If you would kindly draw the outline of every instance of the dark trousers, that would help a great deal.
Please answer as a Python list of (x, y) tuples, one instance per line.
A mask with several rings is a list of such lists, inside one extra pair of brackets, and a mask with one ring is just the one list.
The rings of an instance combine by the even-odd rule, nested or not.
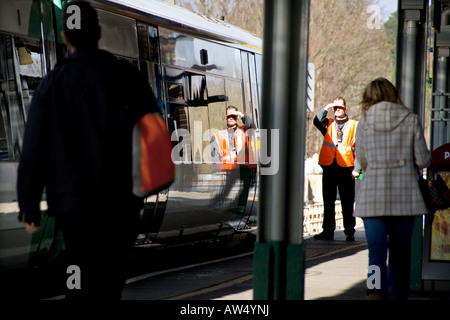
[[(78, 212), (63, 213), (57, 216), (57, 222), (64, 235), (66, 260), (67, 266), (75, 265), (79, 267), (81, 278), (81, 288), (68, 288), (66, 292), (66, 299), (75, 300), (120, 300), (129, 267), (130, 251), (136, 238), (139, 215), (139, 209), (126, 206), (110, 207), (103, 206), (101, 209)], [(71, 274), (67, 274), (67, 278), (71, 278)]]
[(389, 296), (394, 299), (406, 299), (409, 293), (410, 283), (411, 257), (411, 244), (415, 218), (414, 216), (401, 217), (397, 216), (393, 217), (383, 217), (363, 218), (369, 253), (369, 266), (378, 266), (380, 275), (368, 274), (368, 278), (371, 277), (379, 276), (380, 288), (368, 288), (367, 294), (376, 293), (381, 293)]
[(353, 214), (355, 195), (355, 181), (352, 176), (353, 167), (340, 167), (336, 162), (329, 166), (323, 166), (323, 182), (322, 186), (324, 209), (323, 232), (329, 235), (333, 234), (336, 227), (335, 216), (335, 204), (337, 197), (337, 189), (339, 192), (343, 213), (344, 233), (348, 236), (353, 236), (355, 232), (355, 227), (356, 221)]

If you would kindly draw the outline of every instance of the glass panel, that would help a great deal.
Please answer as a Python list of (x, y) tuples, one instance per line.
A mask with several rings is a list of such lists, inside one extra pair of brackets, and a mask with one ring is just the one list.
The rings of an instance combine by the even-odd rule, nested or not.
[(187, 161), (191, 161), (191, 144), (189, 131), (188, 112), (188, 108), (184, 106), (177, 104), (169, 104), (170, 114), (172, 115), (169, 119), (169, 129), (172, 134), (172, 140), (174, 141), (174, 145), (177, 146), (175, 150), (178, 154), (176, 156), (176, 160), (185, 162)]
[(134, 19), (129, 18), (108, 12), (101, 10), (97, 10), (99, 21), (101, 28), (102, 36), (99, 42), (99, 48), (109, 51), (114, 54), (131, 58), (138, 59), (139, 57), (139, 51), (137, 37), (137, 32), (136, 23)]
[(150, 61), (157, 63), (159, 63), (159, 44), (158, 29), (150, 26), (148, 29), (149, 34), (150, 54)]
[(157, 28), (143, 24), (137, 24), (140, 58), (140, 69), (147, 79), (157, 100), (159, 111), (165, 118), (165, 112), (163, 107), (163, 103), (161, 79), (161, 74), (159, 62), (158, 45), (158, 32)]
[(186, 107), (182, 107), (178, 105), (173, 105), (175, 122), (176, 122), (176, 129), (182, 129), (189, 130), (188, 122), (187, 111), (188, 110)]
[(171, 102), (175, 102), (185, 104), (184, 83), (184, 72), (178, 69), (165, 67), (165, 74), (168, 100)]
[[(217, 102), (209, 104), (209, 111), (210, 129), (216, 129), (216, 131), (226, 128), (226, 102)], [(210, 76), (207, 77), (208, 93), (209, 97), (218, 96), (225, 96), (225, 88), (224, 79), (219, 78)]]
[(240, 110), (247, 115), (251, 116), (252, 118), (251, 105), (251, 96), (250, 85), (249, 64), (248, 56), (247, 52), (242, 51), (241, 53), (242, 65), (243, 81), (244, 85), (244, 110)]
[(178, 100), (182, 100), (184, 99), (183, 84), (174, 82), (167, 82), (168, 92), (169, 101)]
[(262, 56), (257, 54), (256, 56), (255, 54), (256, 72), (256, 78), (257, 76), (256, 82), (259, 84), (263, 83), (262, 82)]
[(9, 158), (9, 149), (7, 136), (7, 132), (6, 125), (7, 127), (6, 118), (7, 120), (6, 111), (4, 97), (2, 93), (0, 93), (0, 160), (10, 159)]
[[(192, 160), (196, 163), (202, 163), (202, 160), (211, 162), (211, 155), (204, 155), (203, 151), (210, 143), (210, 141), (203, 141), (203, 135), (209, 128), (208, 111), (208, 107), (204, 106), (205, 107), (189, 107), (189, 119), (192, 148)], [(205, 157), (208, 159), (203, 159)]]
[(242, 82), (228, 80), (225, 81), (226, 90), (226, 94), (228, 98), (228, 101), (227, 105), (230, 106), (235, 106), (238, 110), (242, 112), (244, 111), (243, 104), (243, 93)]
[(248, 58), (249, 62), (249, 69), (251, 85), (251, 93), (252, 95), (251, 102), (253, 110), (253, 124), (254, 128), (259, 128), (259, 120), (258, 111), (260, 103), (259, 102), (258, 88), (257, 81), (257, 61), (256, 57), (260, 57), (252, 54), (249, 54)]
[(0, 30), (13, 34), (38, 38), (41, 38), (42, 32), (42, 27), (44, 28), (43, 32), (45, 40), (54, 40), (53, 21), (54, 18), (52, 9), (52, 5), (50, 1), (29, 0), (12, 1), (10, 0), (0, 0)]
[(139, 24), (137, 25), (138, 39), (138, 44), (140, 56), (141, 61), (142, 60), (149, 61), (150, 57), (149, 50), (149, 44), (148, 25)]
[(240, 79), (242, 78), (241, 70), (240, 51), (236, 49), (215, 43), (199, 39), (163, 28), (160, 28), (161, 59), (163, 64), (174, 65), (204, 72), (212, 73)]
[(208, 98), (206, 84), (206, 76), (199, 74), (187, 73), (188, 88), (187, 93), (188, 91), (188, 106), (206, 106), (208, 103)]
[(25, 116), (28, 111), (34, 91), (40, 82), (47, 66), (51, 68), (54, 54), (52, 46), (47, 46), (49, 59), (44, 59), (42, 53), (42, 49), (38, 41), (27, 38), (0, 34), (0, 80), (1, 84), (0, 91), (0, 160), (9, 160), (16, 159), (20, 150), (25, 126)]
[(137, 27), (138, 37), (138, 41), (140, 56), (142, 60), (150, 61), (155, 63), (159, 63), (158, 29), (154, 27), (143, 24), (138, 24)]

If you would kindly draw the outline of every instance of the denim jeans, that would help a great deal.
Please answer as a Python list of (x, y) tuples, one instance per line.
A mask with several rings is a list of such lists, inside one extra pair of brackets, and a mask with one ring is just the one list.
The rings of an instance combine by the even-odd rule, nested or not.
[[(380, 281), (381, 287), (368, 288), (370, 280), (374, 279), (374, 275), (369, 268), (368, 277), (368, 287), (367, 294), (377, 293), (381, 293), (394, 299), (406, 299), (409, 293), (410, 281), (411, 251), (411, 242), (415, 219), (414, 215), (406, 217), (381, 217), (363, 218), (369, 253), (369, 266), (377, 266), (379, 271)], [(389, 253), (389, 261), (387, 266), (388, 251)]]

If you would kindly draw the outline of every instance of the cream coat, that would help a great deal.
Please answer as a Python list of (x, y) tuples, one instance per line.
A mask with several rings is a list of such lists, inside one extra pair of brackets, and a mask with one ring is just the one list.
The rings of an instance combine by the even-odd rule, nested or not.
[(417, 116), (401, 105), (389, 102), (381, 102), (372, 106), (358, 124), (356, 135), (356, 158), (365, 172), (356, 198), (355, 215), (361, 217), (396, 216), (406, 216), (421, 215), (427, 213), (425, 205), (419, 189), (417, 171), (414, 167), (414, 163), (420, 168), (428, 167), (431, 163), (431, 156), (426, 144), (423, 132)]

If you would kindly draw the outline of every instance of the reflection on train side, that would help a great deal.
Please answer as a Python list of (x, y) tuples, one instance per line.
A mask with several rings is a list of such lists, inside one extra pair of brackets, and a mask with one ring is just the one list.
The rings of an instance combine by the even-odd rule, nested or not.
[[(149, 0), (145, 1), (124, 0), (119, 3), (93, 0), (92, 4), (97, 10), (102, 31), (99, 47), (136, 66), (147, 78), (157, 99), (159, 109), (172, 135), (174, 147), (178, 146), (181, 163), (176, 165), (176, 180), (170, 188), (146, 199), (141, 215), (137, 244), (175, 244), (212, 239), (222, 236), (247, 234), (255, 231), (256, 222), (257, 168), (242, 163), (233, 170), (225, 171), (211, 163), (211, 155), (208, 149), (213, 133), (226, 127), (226, 108), (232, 105), (251, 118), (255, 134), (259, 131), (259, 106), (261, 78), (261, 40), (223, 21), (217, 22), (160, 1)], [(28, 108), (35, 89), (44, 76), (67, 54), (67, 49), (58, 38), (60, 25), (56, 21), (61, 9), (52, 1), (23, 0), (19, 1), (0, 0), (0, 95), (0, 269), (15, 269), (20, 267), (41, 265), (63, 253), (64, 242), (53, 218), (46, 215), (45, 193), (42, 200), (42, 223), (40, 231), (31, 236), (26, 234), (21, 223), (17, 221), (18, 209), (16, 191), (17, 169)], [(180, 27), (180, 21), (190, 24)], [(186, 135), (177, 135), (184, 130)], [(258, 162), (256, 153), (254, 163)]]
[(246, 165), (237, 166), (234, 170), (218, 170), (209, 174), (201, 173), (213, 169), (215, 165), (205, 164), (196, 165), (186, 164), (178, 164), (176, 181), (167, 194), (149, 197), (142, 215), (143, 220), (152, 221), (147, 228), (142, 229), (137, 243), (168, 244), (182, 242), (199, 241), (232, 234), (237, 230), (250, 230), (256, 221), (257, 208), (254, 202), (256, 197), (256, 170)]

